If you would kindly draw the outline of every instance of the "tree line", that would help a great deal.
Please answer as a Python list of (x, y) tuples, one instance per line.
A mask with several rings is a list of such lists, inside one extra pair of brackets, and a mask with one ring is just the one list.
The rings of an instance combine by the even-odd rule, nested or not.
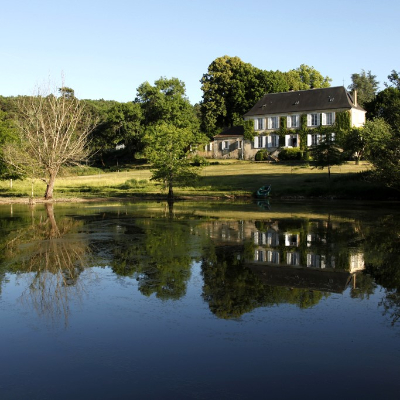
[[(135, 99), (126, 103), (102, 100), (78, 100), (73, 89), (62, 83), (58, 89), (38, 88), (33, 96), (0, 97), (0, 174), (3, 179), (21, 177), (40, 179), (46, 182), (45, 198), (50, 199), (53, 195), (54, 182), (61, 168), (78, 163), (89, 158), (94, 165), (105, 167), (118, 160), (131, 163), (146, 158), (153, 166), (153, 178), (165, 183), (172, 199), (175, 184), (192, 181), (196, 176), (191, 157), (199, 144), (204, 144), (225, 127), (244, 124), (242, 116), (266, 93), (329, 87), (331, 79), (313, 68), (303, 64), (298, 68), (287, 72), (262, 70), (236, 57), (223, 56), (214, 60), (200, 80), (203, 93), (201, 103), (193, 105), (188, 100), (184, 83), (177, 78), (160, 78), (152, 84), (144, 82), (137, 88)], [(377, 93), (378, 83), (370, 71), (352, 75), (349, 90), (357, 89), (359, 102), (367, 111), (368, 122), (363, 130), (350, 129), (343, 146), (358, 158), (367, 157), (387, 179), (398, 181), (398, 171), (400, 100), (399, 74), (393, 69), (383, 90)], [(390, 168), (386, 168), (386, 162), (389, 158)], [(123, 149), (116, 153), (117, 146)]]

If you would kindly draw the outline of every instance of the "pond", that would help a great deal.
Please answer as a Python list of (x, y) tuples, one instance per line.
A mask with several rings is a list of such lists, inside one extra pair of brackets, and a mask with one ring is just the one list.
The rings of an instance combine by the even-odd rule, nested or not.
[(277, 398), (395, 398), (400, 390), (400, 214), (397, 204), (381, 204), (230, 202), (177, 202), (172, 209), (162, 202), (74, 204), (0, 206), (0, 340), (1, 346), (0, 399), (244, 399), (264, 397)]

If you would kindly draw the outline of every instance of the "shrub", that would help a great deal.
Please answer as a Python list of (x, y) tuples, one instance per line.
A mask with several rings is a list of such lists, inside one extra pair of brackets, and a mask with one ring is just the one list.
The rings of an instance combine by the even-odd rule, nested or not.
[(301, 160), (303, 152), (300, 150), (296, 148), (285, 148), (280, 151), (278, 156), (280, 160)]
[(210, 164), (209, 161), (204, 158), (197, 155), (195, 155), (192, 159), (192, 163), (190, 163), (194, 166), (208, 166)]
[(256, 153), (255, 157), (255, 161), (261, 161), (268, 160), (268, 156), (269, 154), (267, 150), (260, 150)]

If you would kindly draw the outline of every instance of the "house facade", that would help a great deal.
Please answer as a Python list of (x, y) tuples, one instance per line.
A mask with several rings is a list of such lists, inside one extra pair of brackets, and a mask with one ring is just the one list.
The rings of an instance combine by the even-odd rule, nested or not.
[(256, 135), (252, 140), (244, 140), (244, 127), (231, 127), (214, 137), (213, 141), (206, 149), (205, 156), (212, 158), (254, 159), (258, 151), (267, 150), (271, 155), (276, 154), (282, 148), (295, 148), (304, 149), (317, 145), (327, 132), (334, 137), (337, 124), (345, 115), (350, 127), (360, 127), (364, 125), (366, 111), (357, 104), (357, 94), (351, 95), (343, 86), (335, 87), (267, 94), (260, 99), (244, 116), (245, 121), (252, 121)]

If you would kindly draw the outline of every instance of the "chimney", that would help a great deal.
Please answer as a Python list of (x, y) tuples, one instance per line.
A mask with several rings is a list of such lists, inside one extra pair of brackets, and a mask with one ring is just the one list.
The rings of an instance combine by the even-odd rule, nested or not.
[(358, 106), (357, 101), (357, 90), (354, 90), (353, 95), (354, 105), (357, 107)]

